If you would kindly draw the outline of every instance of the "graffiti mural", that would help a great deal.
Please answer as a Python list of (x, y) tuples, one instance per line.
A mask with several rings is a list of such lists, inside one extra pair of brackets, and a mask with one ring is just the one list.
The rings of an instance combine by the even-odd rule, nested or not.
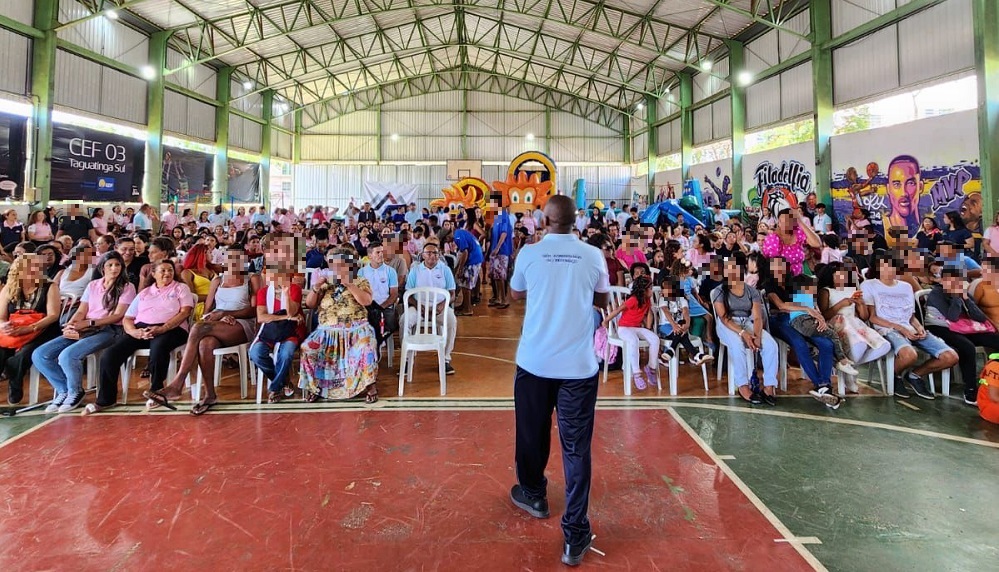
[(982, 232), (982, 208), (980, 168), (976, 161), (964, 161), (951, 165), (926, 165), (913, 155), (896, 155), (883, 167), (876, 161), (869, 162), (861, 173), (855, 166), (848, 167), (844, 172), (834, 174), (831, 187), (834, 214), (848, 230), (853, 222), (862, 218), (862, 210), (869, 211), (872, 224), (877, 231), (890, 239), (889, 229), (901, 230), (912, 238), (918, 231), (922, 218), (930, 215), (942, 226), (943, 213), (958, 210), (968, 228), (977, 235)]
[(777, 164), (765, 159), (756, 165), (753, 175), (754, 186), (746, 189), (743, 197), (746, 213), (752, 217), (759, 216), (767, 217), (774, 216), (782, 210), (787, 208), (796, 209), (802, 202), (806, 202), (814, 210), (815, 194), (812, 185), (813, 175), (806, 165), (796, 160), (785, 160)]
[(731, 178), (728, 174), (723, 175), (722, 169), (720, 166), (715, 169), (713, 178), (710, 174), (704, 175), (703, 180), (705, 184), (703, 191), (704, 207), (712, 207), (717, 204), (726, 209), (731, 208), (733, 196), (731, 186)]

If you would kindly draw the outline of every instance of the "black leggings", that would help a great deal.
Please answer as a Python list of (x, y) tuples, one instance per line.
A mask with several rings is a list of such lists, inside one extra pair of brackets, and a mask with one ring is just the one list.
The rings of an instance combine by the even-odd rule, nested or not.
[(120, 338), (102, 354), (99, 366), (100, 372), (97, 405), (102, 407), (114, 405), (117, 401), (118, 381), (120, 374), (120, 368), (137, 349), (150, 349), (149, 366), (151, 384), (150, 391), (157, 391), (163, 388), (164, 381), (167, 376), (171, 351), (185, 344), (189, 333), (179, 326), (150, 340), (138, 339), (126, 334)]
[(976, 347), (982, 347), (994, 349), (999, 349), (999, 334), (992, 333), (963, 334), (954, 332), (947, 328), (932, 325), (927, 327), (928, 331), (940, 338), (959, 355), (959, 365), (966, 393), (976, 392), (979, 378), (976, 357)]
[(688, 333), (679, 334), (673, 333), (667, 335), (660, 333), (660, 338), (668, 342), (669, 344), (669, 349), (671, 349), (675, 352), (678, 344), (684, 348), (688, 353), (692, 357), (698, 354), (698, 352), (691, 341)]

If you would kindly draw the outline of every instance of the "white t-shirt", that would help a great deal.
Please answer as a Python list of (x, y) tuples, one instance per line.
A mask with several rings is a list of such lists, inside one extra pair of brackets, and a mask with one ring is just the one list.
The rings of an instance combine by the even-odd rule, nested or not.
[(832, 220), (828, 214), (816, 214), (813, 220), (813, 227), (816, 231), (820, 233), (824, 233), (829, 232), (832, 224)]
[(597, 374), (598, 366), (593, 349), (594, 325), (593, 294), (610, 292), (610, 284), (606, 262), (600, 250), (584, 243), (570, 234), (547, 234), (540, 242), (523, 247), (517, 257), (509, 288), (527, 292), (527, 306), (516, 361), (517, 365), (535, 376), (556, 379), (587, 379)]
[(999, 227), (993, 226), (989, 226), (985, 231), (983, 235), (984, 240), (989, 243), (993, 250), (999, 252)]
[(398, 277), (396, 271), (386, 264), (382, 264), (377, 268), (367, 265), (361, 268), (360, 275), (369, 282), (374, 302), (382, 305), (389, 297), (391, 288), (398, 288)]
[(690, 307), (685, 297), (681, 296), (674, 299), (662, 299), (659, 305), (660, 317), (660, 329), (663, 333), (670, 334), (673, 330), (673, 326), (665, 316), (667, 312), (676, 324), (680, 324), (684, 318), (683, 313), (684, 310)]
[[(888, 286), (877, 279), (871, 279), (863, 282), (860, 286), (865, 304), (874, 306), (878, 316), (885, 320), (912, 330), (910, 322), (915, 310), (915, 296), (911, 285), (907, 282), (897, 280), (893, 286)], [(875, 325), (875, 329), (881, 333), (887, 333), (890, 329)]]

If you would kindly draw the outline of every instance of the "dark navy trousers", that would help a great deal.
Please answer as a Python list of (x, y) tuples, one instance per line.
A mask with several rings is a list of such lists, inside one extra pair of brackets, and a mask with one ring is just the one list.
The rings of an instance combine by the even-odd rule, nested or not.
[(564, 467), (566, 508), (561, 522), (566, 541), (573, 545), (585, 544), (592, 533), (587, 516), (591, 476), (591, 445), (598, 388), (598, 374), (586, 379), (553, 379), (536, 376), (518, 366), (515, 379), (516, 450), (515, 455), (518, 482), (528, 497), (534, 499), (547, 497), (547, 480), (544, 474), (550, 455), (552, 414), (556, 411)]

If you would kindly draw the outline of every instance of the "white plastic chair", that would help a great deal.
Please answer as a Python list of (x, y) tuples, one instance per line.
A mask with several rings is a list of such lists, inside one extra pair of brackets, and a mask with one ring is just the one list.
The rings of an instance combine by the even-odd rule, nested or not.
[(40, 373), (34, 365), (32, 365), (29, 372), (29, 401), (28, 405), (35, 405), (38, 401), (40, 378)]
[[(229, 355), (236, 355), (239, 363), (241, 395), (241, 399), (246, 399), (248, 392), (248, 380), (255, 378), (255, 367), (248, 357), (249, 343), (214, 349), (213, 354), (215, 360), (214, 377), (213, 383), (216, 388), (220, 385), (222, 370), (223, 357)], [(192, 398), (195, 402), (200, 402), (201, 388), (203, 381), (203, 376), (200, 366), (196, 364), (197, 372), (196, 382), (190, 386)]]
[[(610, 322), (607, 333), (607, 345), (618, 347), (622, 353), (622, 369), (624, 384), (624, 395), (631, 396), (632, 374), (632, 365), (625, 350), (625, 342), (619, 338), (617, 329), (620, 314)], [(630, 288), (612, 286), (610, 290), (610, 303), (608, 308), (600, 310), (602, 317), (606, 319), (612, 309), (624, 303), (631, 294)], [(604, 355), (603, 383), (607, 382), (609, 369), (609, 355)], [(658, 389), (662, 391), (661, 377), (657, 372), (656, 380)], [(648, 343), (639, 339), (639, 349), (648, 348)], [(609, 354), (609, 347), (607, 353)]]
[[(733, 374), (732, 364), (726, 361), (727, 346), (719, 343), (716, 371), (716, 381), (721, 381), (722, 368), (727, 366), (726, 371), (728, 382), (729, 395), (735, 395), (736, 391), (736, 386)], [(779, 365), (778, 380), (781, 391), (786, 392), (787, 388), (788, 353), (789, 347), (786, 343), (777, 338), (774, 338), (778, 345), (779, 359)], [(756, 364), (751, 361), (751, 357), (747, 355), (747, 371), (752, 372)], [(726, 327), (716, 320), (716, 328)]]
[[(679, 355), (678, 348), (674, 347), (674, 351), (673, 356), (668, 365), (668, 373), (670, 377), (669, 383), (670, 385), (670, 395), (677, 396), (678, 389)], [(701, 353), (706, 353), (704, 345), (700, 337), (694, 336), (690, 336), (690, 340), (693, 346)], [(707, 367), (705, 363), (701, 363), (701, 368), (703, 381), (705, 392), (709, 391)], [(688, 356), (690, 359), (694, 356)]]
[[(255, 379), (257, 390), (256, 402), (259, 406), (262, 402), (264, 388), (267, 384), (263, 370), (257, 367), (250, 362), (253, 369), (256, 372)], [(273, 351), (272, 349), (271, 357), (276, 365), (279, 345), (275, 344)], [(248, 349), (252, 344), (252, 342), (247, 345)], [(219, 371), (217, 367), (215, 371)]]
[(73, 311), (77, 304), (78, 299), (76, 295), (70, 294), (63, 294), (60, 296), (61, 300), (61, 305), (59, 322), (64, 323), (67, 319), (71, 317)]
[(411, 383), (415, 364), (415, 353), (422, 351), (436, 351), (438, 355), (438, 365), (441, 395), (446, 395), (445, 354), (448, 335), (448, 320), (443, 318), (441, 327), (437, 326), (436, 305), (443, 301), (445, 312), (450, 305), (451, 297), (449, 291), (443, 289), (430, 287), (418, 287), (406, 291), (403, 301), (403, 307), (408, 309), (412, 300), (417, 310), (416, 323), (412, 324), (413, 334), (409, 333), (411, 328), (409, 312), (404, 312), (401, 330), (402, 334), (398, 395), (402, 398), (406, 381)]
[[(122, 399), (121, 404), (127, 404), (128, 390), (131, 373), (135, 366), (136, 358), (141, 357), (149, 358), (150, 354), (150, 349), (138, 349), (125, 362), (121, 367)], [(167, 377), (167, 383), (177, 375), (178, 363), (181, 359), (184, 346), (182, 345), (170, 351), (170, 358)]]

